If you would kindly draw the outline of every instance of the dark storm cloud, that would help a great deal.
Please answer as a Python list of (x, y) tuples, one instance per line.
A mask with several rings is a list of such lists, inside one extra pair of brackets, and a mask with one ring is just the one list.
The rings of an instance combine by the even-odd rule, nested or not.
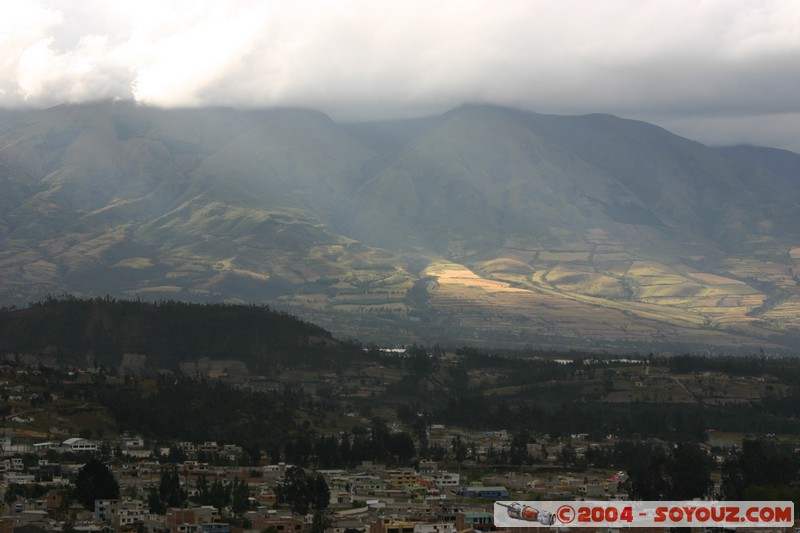
[(792, 0), (749, 2), (732, 0), (510, 1), (425, 2), (421, 1), (307, 1), (291, 2), (143, 0), (136, 1), (41, 1), (7, 2), (0, 10), (0, 105), (13, 106), (119, 98), (165, 106), (229, 105), (246, 106), (291, 105), (318, 108), (342, 120), (408, 116), (440, 112), (466, 101), (495, 103), (554, 113), (605, 112), (655, 121), (706, 142), (725, 142), (733, 138), (727, 126), (748, 127), (737, 139), (800, 150), (800, 127), (795, 119), (800, 105), (800, 4)]

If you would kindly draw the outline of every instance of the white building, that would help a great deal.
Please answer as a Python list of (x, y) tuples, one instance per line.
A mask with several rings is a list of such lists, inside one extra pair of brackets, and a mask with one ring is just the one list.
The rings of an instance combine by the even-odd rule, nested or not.
[(140, 435), (135, 435), (127, 434), (120, 437), (120, 445), (126, 449), (139, 449), (144, 448), (145, 444), (144, 438)]
[(85, 439), (77, 437), (73, 437), (64, 441), (62, 444), (62, 449), (67, 452), (79, 453), (82, 452), (96, 453), (98, 450), (98, 446), (95, 442)]
[(456, 533), (456, 527), (455, 523), (416, 523), (414, 526), (414, 533)]
[(440, 488), (445, 487), (457, 487), (460, 483), (460, 475), (457, 473), (453, 473), (445, 471), (438, 471), (425, 475), (424, 479), (430, 481)]

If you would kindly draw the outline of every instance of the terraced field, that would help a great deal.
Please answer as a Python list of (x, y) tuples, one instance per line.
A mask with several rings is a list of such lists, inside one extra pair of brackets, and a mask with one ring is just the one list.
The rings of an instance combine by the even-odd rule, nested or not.
[(797, 333), (800, 328), (800, 292), (793, 272), (800, 269), (800, 247), (786, 251), (786, 263), (769, 258), (731, 258), (716, 265), (697, 255), (677, 264), (643, 258), (620, 243), (600, 243), (581, 249), (509, 249), (507, 256), (474, 263), (434, 262), (422, 272), (436, 281), (429, 286), (431, 308), (440, 315), (450, 317), (476, 336), (491, 329), (507, 330), (518, 338), (529, 338), (539, 342), (558, 338), (561, 343), (566, 338), (581, 346), (623, 342), (638, 345), (675, 343), (688, 345), (775, 349), (781, 335)]
[[(716, 262), (701, 255), (685, 257), (679, 262), (662, 259), (655, 253), (641, 254), (617, 242), (604, 242), (601, 235), (598, 243), (560, 248), (538, 248), (522, 243), (501, 249), (502, 256), (480, 261), (433, 259), (419, 272), (397, 266), (376, 267), (374, 257), (370, 267), (360, 267), (334, 248), (318, 253), (319, 263), (311, 263), (313, 271), (302, 273), (307, 281), (303, 292), (285, 296), (281, 300), (290, 310), (343, 334), (371, 340), (371, 331), (377, 332), (374, 338), (391, 339), (404, 344), (412, 339), (437, 343), (443, 338), (470, 344), (522, 346), (531, 344), (604, 350), (622, 346), (630, 350), (787, 350), (800, 330), (800, 289), (793, 273), (800, 270), (800, 247), (784, 251), (782, 262), (778, 253), (765, 257), (732, 257)], [(397, 321), (396, 338), (378, 332), (390, 320)]]
[[(622, 342), (637, 345), (673, 342), (701, 345), (754, 346), (770, 345), (768, 341), (744, 337), (740, 333), (759, 333), (765, 336), (771, 332), (753, 327), (744, 332), (754, 319), (744, 316), (744, 307), (740, 305), (741, 323), (736, 323), (742, 332), (723, 330), (708, 317), (690, 306), (669, 306), (640, 299), (623, 300), (590, 295), (574, 290), (579, 284), (571, 283), (568, 289), (548, 282), (551, 270), (537, 271), (521, 283), (518, 270), (508, 270), (509, 263), (505, 263), (503, 273), (511, 273), (507, 282), (480, 276), (464, 266), (452, 263), (438, 263), (428, 267), (424, 273), (437, 280), (431, 289), (431, 307), (441, 314), (451, 316), (463, 327), (478, 333), (499, 329), (510, 332), (520, 338), (572, 340), (573, 344), (600, 346)], [(715, 291), (701, 283), (695, 282), (699, 293)], [(591, 279), (592, 273), (572, 274), (577, 280)], [(562, 281), (566, 275), (564, 265), (554, 268)], [(670, 283), (681, 288), (680, 277), (673, 275)], [(657, 282), (644, 286), (665, 285), (661, 276)], [(612, 276), (596, 275), (602, 279), (615, 280)], [(728, 295), (717, 287), (717, 293)]]

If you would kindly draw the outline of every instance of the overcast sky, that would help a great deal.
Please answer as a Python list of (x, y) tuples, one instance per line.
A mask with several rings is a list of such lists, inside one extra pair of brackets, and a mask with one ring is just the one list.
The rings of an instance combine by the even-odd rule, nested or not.
[(232, 0), (11, 0), (0, 2), (0, 107), (20, 107), (119, 98), (160, 106), (230, 105), (239, 106), (299, 106), (320, 109), (337, 119), (350, 120), (415, 116), (441, 112), (465, 102), (489, 102), (547, 113), (572, 114), (602, 112), (652, 121), (673, 131), (710, 144), (752, 143), (800, 150), (800, 0), (548, 0), (418, 0), (384, 1), (288, 0), (284, 2)]

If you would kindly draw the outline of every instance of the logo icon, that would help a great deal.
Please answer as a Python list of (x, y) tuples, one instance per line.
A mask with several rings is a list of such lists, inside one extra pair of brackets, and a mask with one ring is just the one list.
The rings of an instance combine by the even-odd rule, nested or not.
[(575, 518), (575, 512), (573, 508), (569, 505), (563, 505), (558, 508), (556, 512), (556, 516), (562, 524), (570, 524)]

